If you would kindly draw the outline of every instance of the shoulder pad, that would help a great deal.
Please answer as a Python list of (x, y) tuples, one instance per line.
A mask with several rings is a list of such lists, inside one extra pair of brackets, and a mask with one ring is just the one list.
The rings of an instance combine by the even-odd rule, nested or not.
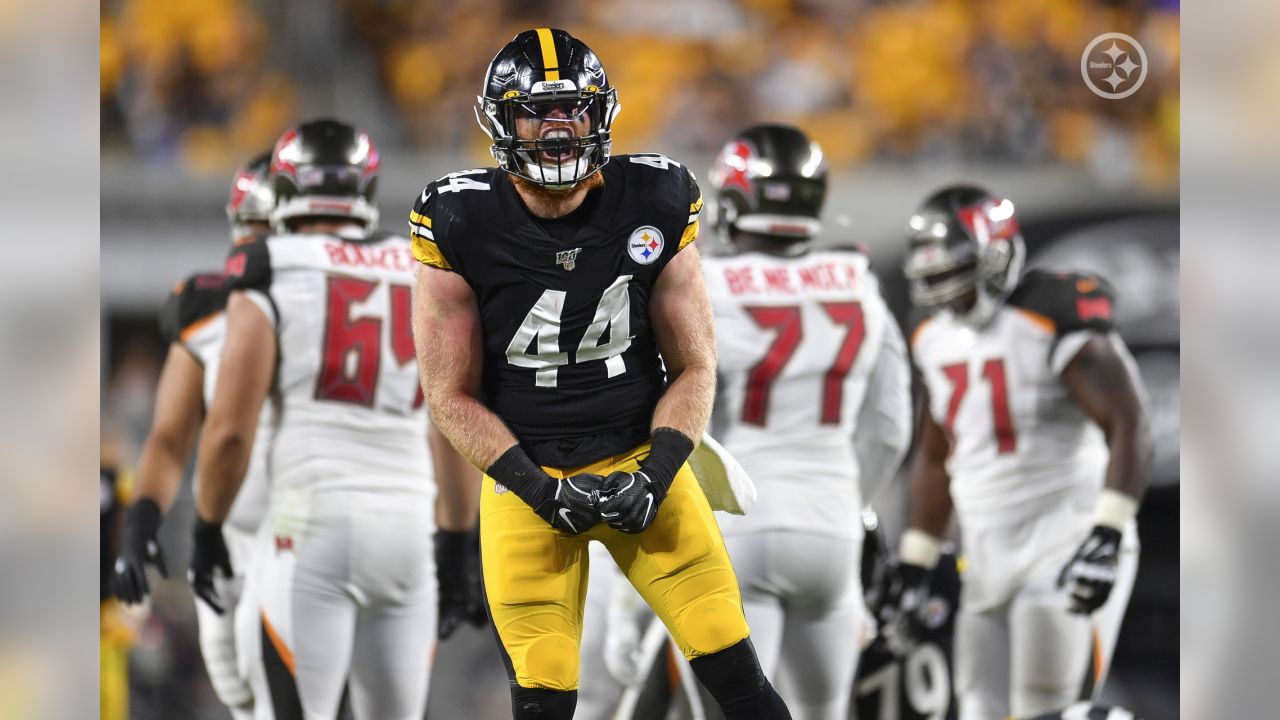
[(450, 243), (451, 238), (458, 238), (465, 230), (464, 219), (467, 214), (463, 208), (472, 198), (488, 199), (488, 192), (492, 190), (496, 172), (504, 172), (496, 168), (483, 168), (447, 174), (427, 185), (415, 200), (408, 222), (413, 253), (418, 261), (438, 269), (453, 270), (457, 264), (457, 258)]
[(165, 301), (161, 309), (159, 321), (161, 334), (167, 342), (180, 342), (185, 331), (200, 323), (204, 319), (225, 309), (227, 297), (226, 280), (225, 275), (214, 273), (197, 273), (189, 276), (178, 283)]
[(695, 176), (689, 168), (664, 155), (653, 152), (618, 156), (615, 160), (624, 164), (628, 182), (634, 182), (641, 188), (640, 192), (652, 203), (653, 209), (663, 216), (682, 218), (672, 223), (683, 227), (678, 250), (686, 247), (697, 239), (700, 227), (699, 215), (703, 205), (703, 198)]
[(927, 315), (916, 324), (910, 336), (909, 344), (911, 348), (915, 348), (926, 330), (933, 321), (932, 317)]
[(226, 261), (224, 268), (228, 289), (255, 289), (266, 291), (271, 287), (272, 269), (268, 238), (260, 238), (233, 248)]
[(1008, 299), (1009, 304), (1043, 317), (1052, 323), (1055, 335), (1059, 337), (1080, 330), (1110, 331), (1114, 326), (1113, 320), (1115, 293), (1109, 282), (1098, 276), (1084, 274), (1043, 271), (1029, 271)]

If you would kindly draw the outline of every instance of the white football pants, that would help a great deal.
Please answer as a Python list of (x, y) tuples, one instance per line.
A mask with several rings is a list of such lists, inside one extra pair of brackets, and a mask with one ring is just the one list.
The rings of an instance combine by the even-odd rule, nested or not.
[(356, 720), (421, 720), (425, 712), (431, 661), (436, 645), (437, 593), (433, 552), (434, 508), (430, 495), (322, 492), (282, 489), (258, 538), (260, 556), (256, 579), (265, 676), (277, 720), (331, 720), (337, 715), (344, 689), (349, 685), (351, 709)]
[[(1068, 613), (1069, 591), (1056, 585), (1061, 569), (1073, 556), (1079, 543), (1060, 545), (1012, 591), (1006, 602), (988, 608), (969, 610), (963, 606), (957, 617), (955, 653), (956, 684), (960, 707), (960, 720), (987, 720), (1012, 716), (1025, 717), (1051, 712), (1096, 694), (1105, 679), (1136, 576), (1138, 556), (1136, 529), (1131, 523), (1122, 542), (1116, 583), (1106, 603), (1090, 617)], [(962, 582), (981, 581), (966, 575)]]
[(726, 536), (726, 543), (741, 590), (750, 636), (766, 677), (773, 681), (796, 720), (846, 720), (854, 680), (864, 611), (860, 574), (862, 541), (794, 530), (766, 530)]

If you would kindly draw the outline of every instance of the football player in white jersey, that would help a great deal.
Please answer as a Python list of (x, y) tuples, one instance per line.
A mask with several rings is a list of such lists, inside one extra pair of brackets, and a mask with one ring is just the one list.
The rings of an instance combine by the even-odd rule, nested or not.
[[(137, 498), (129, 510), (121, 554), (115, 564), (111, 580), (113, 593), (127, 603), (140, 603), (150, 592), (145, 569), (149, 563), (167, 578), (166, 560), (157, 536), (164, 510), (174, 503), (187, 462), (193, 452), (200, 423), (213, 398), (219, 358), (226, 331), (225, 305), (227, 294), (222, 273), (196, 273), (179, 282), (161, 310), (161, 331), (170, 344), (156, 393), (154, 420), (139, 460)], [(269, 703), (257, 709), (250, 676), (260, 667), (254, 639), (238, 643), (232, 614), (220, 612), (199, 599), (196, 604), (200, 646), (213, 689), (236, 720), (271, 717)], [(251, 562), (254, 535), (266, 508), (267, 482), (265, 464), (260, 460), (265, 443), (252, 454), (243, 487), (222, 529), (235, 574), (219, 587), (223, 602), (236, 607), (253, 605), (244, 575)], [(226, 209), (234, 245), (249, 242), (268, 231), (268, 216), (274, 201), (268, 178), (269, 153), (263, 152), (234, 175)], [(267, 412), (261, 422), (270, 422)]]
[(1025, 252), (1012, 203), (974, 186), (945, 187), (928, 198), (909, 222), (909, 247), (905, 267), (913, 304), (932, 313), (915, 331), (910, 346), (927, 395), (918, 444), (910, 469), (908, 528), (901, 537), (899, 574), (894, 592), (897, 619), (887, 630), (909, 639), (924, 587), (954, 507), (966, 564), (956, 639), (956, 668), (961, 720), (985, 720), (1050, 712), (1095, 694), (1104, 677), (1136, 573), (1136, 511), (1148, 479), (1152, 446), (1136, 367), (1113, 325), (1113, 297), (1108, 283), (1094, 276), (1022, 270)]
[(715, 317), (719, 382), (712, 432), (748, 472), (760, 492), (756, 506), (745, 516), (722, 515), (720, 522), (742, 590), (745, 613), (766, 676), (781, 669), (780, 691), (797, 718), (847, 719), (864, 613), (860, 577), (863, 497), (860, 487), (880, 488), (899, 467), (911, 437), (910, 372), (903, 339), (864, 254), (855, 250), (822, 250), (812, 247), (826, 190), (827, 169), (820, 146), (795, 127), (760, 124), (731, 139), (720, 153), (709, 179), (717, 191), (717, 224), (735, 254), (704, 259), (704, 271)]
[(326, 119), (305, 123), (285, 133), (276, 144), (270, 169), (277, 200), (270, 219), (278, 235), (237, 247), (228, 259), (227, 339), (218, 378), (219, 391), (209, 412), (200, 443), (197, 519), (190, 577), (196, 592), (216, 603), (215, 570), (229, 572), (219, 530), (233, 502), (255, 441), (256, 415), (269, 397), (280, 406), (280, 422), (272, 428), (267, 460), (272, 479), (268, 513), (258, 537), (260, 561), (256, 572), (266, 675), (277, 718), (334, 718), (347, 680), (356, 720), (419, 720), (424, 713), (436, 630), (436, 585), (432, 547), (437, 480), (448, 518), (474, 519), (476, 474), (449, 466), (455, 454), (436, 432), (428, 452), (428, 422), (419, 384), (410, 320), (414, 263), (407, 238), (373, 232), (378, 218), (373, 201), (380, 161), (369, 135), (346, 123)]

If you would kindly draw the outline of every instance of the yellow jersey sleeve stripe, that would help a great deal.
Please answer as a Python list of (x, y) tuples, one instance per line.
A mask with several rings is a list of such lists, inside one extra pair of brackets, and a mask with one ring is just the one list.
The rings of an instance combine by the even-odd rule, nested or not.
[(414, 224), (419, 224), (424, 226), (427, 228), (432, 228), (432, 222), (430, 218), (411, 210), (410, 215), (410, 222)]
[(420, 235), (413, 235), (411, 247), (413, 256), (421, 263), (444, 270), (452, 270), (451, 266), (443, 255), (435, 242)]
[(544, 81), (556, 81), (560, 79), (560, 75), (558, 65), (558, 58), (550, 28), (537, 28), (536, 32), (538, 34), (544, 67), (546, 70)]
[(698, 213), (703, 207), (703, 198), (700, 194), (696, 201), (690, 205), (689, 213)]
[(700, 220), (696, 220), (687, 226), (682, 235), (678, 246), (678, 250), (682, 250), (688, 245), (696, 240), (698, 236), (700, 224)]

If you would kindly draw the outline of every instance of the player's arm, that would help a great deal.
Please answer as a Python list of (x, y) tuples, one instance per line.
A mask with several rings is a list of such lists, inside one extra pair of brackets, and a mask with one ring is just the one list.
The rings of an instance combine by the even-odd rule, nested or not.
[(147, 563), (155, 564), (162, 575), (167, 577), (167, 565), (157, 535), (163, 513), (171, 506), (179, 489), (186, 463), (194, 447), (203, 411), (203, 367), (179, 342), (170, 345), (157, 387), (152, 427), (144, 443), (138, 464), (135, 499), (128, 512), (121, 553), (115, 565), (112, 581), (113, 593), (127, 604), (141, 602), (150, 591), (145, 570)]
[(483, 365), (482, 326), (474, 291), (460, 274), (424, 265), (418, 271), (413, 317), (413, 327), (421, 384), (433, 421), (440, 431), (472, 465), (482, 470), (490, 467), (508, 450), (517, 444), (516, 438), (499, 418), (479, 400)]
[(483, 361), (482, 324), (474, 292), (462, 275), (424, 263), (418, 270), (413, 310), (413, 328), (421, 383), (431, 416), (439, 429), (465, 459), (514, 492), (551, 525), (571, 533), (583, 532), (598, 521), (591, 492), (595, 476), (577, 476), (557, 483), (527, 456), (503, 421), (480, 401)]
[(274, 328), (263, 309), (241, 291), (231, 293), (227, 306), (227, 331), (217, 381), (217, 390), (202, 432), (197, 465), (199, 479), (195, 500), (196, 518), (191, 564), (188, 575), (195, 593), (220, 614), (224, 609), (213, 585), (213, 571), (218, 568), (229, 578), (232, 569), (221, 530), (248, 468), (262, 406), (270, 390), (277, 357), (277, 348)]
[(275, 332), (271, 322), (262, 309), (242, 292), (233, 292), (227, 302), (227, 335), (221, 359), (215, 395), (204, 426), (199, 447), (198, 474), (200, 478), (195, 500), (197, 515), (207, 523), (222, 523), (229, 512), (248, 467), (262, 407), (270, 389), (277, 356)]
[(940, 548), (941, 539), (945, 534), (953, 508), (949, 488), (950, 481), (945, 465), (949, 449), (949, 442), (945, 433), (928, 411), (929, 403), (926, 389), (919, 431), (919, 442), (909, 468), (908, 483), (908, 520), (900, 548), (900, 557), (905, 562), (931, 568), (936, 564)]
[(878, 492), (886, 486), (899, 468), (910, 445), (912, 412), (910, 390), (910, 366), (903, 337), (896, 322), (886, 310), (885, 315), (887, 320), (884, 340), (868, 381), (868, 387), (859, 415), (854, 438), (855, 454), (859, 462), (860, 480), (865, 504), (871, 504)]
[(909, 469), (907, 527), (900, 538), (899, 557), (882, 616), (884, 633), (890, 648), (900, 656), (914, 648), (922, 630), (921, 611), (928, 592), (930, 574), (937, 564), (941, 553), (941, 538), (945, 532), (952, 510), (952, 502), (949, 492), (949, 478), (944, 467), (949, 445), (946, 435), (930, 414), (926, 390), (920, 424), (918, 444)]
[(1153, 448), (1148, 421), (1136, 382), (1119, 350), (1109, 335), (1098, 335), (1088, 340), (1067, 365), (1061, 377), (1069, 392), (1082, 409), (1104, 432), (1111, 452), (1104, 481), (1106, 490), (1132, 501), (1134, 508), (1144, 493), (1151, 469)]
[(655, 284), (650, 302), (650, 318), (668, 376), (668, 386), (656, 406), (651, 427), (655, 432), (664, 428), (676, 430), (689, 439), (700, 438), (707, 426), (714, 398), (716, 363), (716, 352), (712, 311), (696, 245), (692, 245), (676, 255), (663, 270)]
[(656, 406), (651, 424), (651, 447), (636, 473), (615, 472), (606, 479), (601, 490), (609, 495), (600, 504), (601, 517), (613, 528), (629, 533), (641, 533), (652, 523), (676, 476), (705, 430), (712, 410), (716, 372), (716, 354), (711, 304), (704, 281), (696, 245), (679, 252), (666, 266), (654, 286), (650, 301), (650, 319), (668, 376), (668, 385)]
[(1110, 450), (1104, 488), (1095, 509), (1094, 526), (1073, 557), (1061, 570), (1058, 586), (1069, 586), (1072, 612), (1086, 614), (1096, 611), (1105, 603), (1115, 583), (1124, 529), (1135, 515), (1149, 476), (1153, 450), (1148, 424), (1137, 384), (1112, 336), (1097, 334), (1087, 340), (1063, 370), (1062, 379), (1072, 396), (1084, 411), (1104, 431)]
[(157, 385), (152, 427), (144, 443), (138, 463), (135, 502), (150, 500), (163, 512), (171, 506), (178, 492), (186, 464), (194, 448), (204, 410), (203, 397), (204, 368), (180, 343), (171, 343)]
[(481, 583), (478, 543), (473, 531), (478, 517), (480, 474), (451, 444), (434, 422), (429, 422), (428, 436), (438, 493), (436, 510), (437, 528), (434, 543), (439, 599), (437, 634), (440, 639), (448, 639), (462, 622), (469, 622), (478, 627), (483, 626), (487, 620)]
[(438, 527), (444, 531), (467, 533), (474, 525), (478, 515), (479, 501), (480, 472), (456, 450), (433, 420), (429, 425), (429, 440), (438, 492), (436, 519)]

